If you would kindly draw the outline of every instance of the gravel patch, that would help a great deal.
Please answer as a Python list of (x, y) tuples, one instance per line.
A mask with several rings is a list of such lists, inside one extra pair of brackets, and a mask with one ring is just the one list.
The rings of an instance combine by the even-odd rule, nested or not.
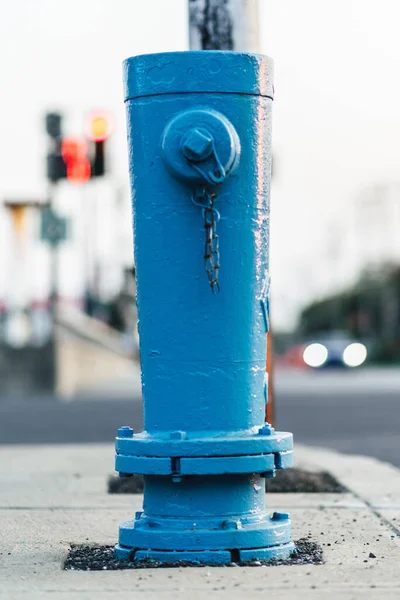
[(130, 477), (125, 477), (121, 478), (113, 475), (108, 478), (107, 490), (109, 494), (143, 494), (144, 488), (144, 484), (143, 475), (133, 475)]
[(266, 480), (266, 491), (278, 493), (343, 493), (349, 491), (343, 486), (329, 473), (325, 471), (315, 472), (311, 472), (296, 468), (285, 469), (277, 472), (275, 478)]
[[(136, 569), (157, 568), (171, 568), (194, 565), (187, 562), (173, 563), (143, 562), (137, 563), (121, 561), (114, 558), (114, 548), (111, 546), (97, 546), (79, 545), (71, 544), (68, 556), (64, 565), (65, 570), (91, 571), (110, 570)], [(301, 538), (296, 543), (296, 549), (289, 559), (281, 560), (238, 562), (232, 562), (226, 567), (251, 566), (257, 567), (262, 566), (297, 565), (302, 564), (306, 565), (313, 564), (319, 565), (324, 563), (322, 547), (308, 538)], [(194, 566), (209, 567), (214, 565), (196, 565)]]

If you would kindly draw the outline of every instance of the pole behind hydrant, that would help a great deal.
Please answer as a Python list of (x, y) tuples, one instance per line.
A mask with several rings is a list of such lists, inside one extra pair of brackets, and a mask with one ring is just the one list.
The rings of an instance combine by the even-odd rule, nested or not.
[(135, 255), (145, 430), (136, 435), (130, 427), (120, 428), (116, 442), (116, 469), (121, 475), (144, 474), (144, 510), (136, 514), (135, 519), (121, 524), (116, 557), (132, 561), (180, 562), (218, 564), (288, 557), (294, 549), (288, 513), (268, 514), (265, 507), (265, 488), (263, 479), (292, 464), (292, 434), (279, 432), (263, 422), (268, 383), (265, 376), (266, 334), (269, 324), (269, 276), (268, 272), (271, 111), (273, 93), (271, 60), (260, 55), (212, 51), (167, 53), (134, 57), (125, 61), (125, 95), (127, 106), (129, 149), (133, 202)]

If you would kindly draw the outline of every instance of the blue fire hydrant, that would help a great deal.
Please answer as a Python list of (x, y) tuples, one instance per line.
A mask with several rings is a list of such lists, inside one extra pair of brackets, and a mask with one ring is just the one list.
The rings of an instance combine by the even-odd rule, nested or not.
[(116, 469), (121, 475), (144, 474), (144, 507), (133, 520), (121, 524), (116, 557), (132, 561), (182, 562), (219, 564), (288, 557), (293, 550), (289, 514), (266, 512), (264, 477), (272, 477), (276, 470), (292, 465), (292, 434), (275, 431), (264, 419), (268, 383), (265, 372), (269, 306), (269, 275), (268, 271), (271, 114), (273, 92), (271, 60), (261, 55), (211, 51), (166, 53), (129, 58), (124, 65), (133, 210), (135, 256), (145, 430), (137, 434), (129, 427), (120, 428), (116, 442)]

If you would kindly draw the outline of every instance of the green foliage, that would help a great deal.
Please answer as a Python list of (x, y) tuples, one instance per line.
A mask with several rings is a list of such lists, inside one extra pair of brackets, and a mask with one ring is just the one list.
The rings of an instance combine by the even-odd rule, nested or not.
[(369, 341), (374, 359), (383, 362), (389, 362), (400, 359), (400, 265), (385, 264), (378, 267), (366, 269), (354, 285), (338, 293), (312, 303), (302, 311), (299, 324), (299, 333), (304, 337), (337, 330), (347, 331), (355, 337)]

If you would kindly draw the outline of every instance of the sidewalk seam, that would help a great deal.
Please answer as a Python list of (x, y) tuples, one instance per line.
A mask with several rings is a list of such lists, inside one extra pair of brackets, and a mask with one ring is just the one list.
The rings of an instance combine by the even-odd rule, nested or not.
[[(369, 510), (379, 519), (381, 523), (387, 526), (392, 532), (396, 534), (396, 536), (400, 537), (400, 529), (396, 526), (379, 512), (379, 509), (367, 500), (363, 498), (358, 493), (352, 492), (355, 497), (359, 500), (365, 503)], [(380, 510), (388, 509), (392, 509), (392, 507), (385, 507)]]

